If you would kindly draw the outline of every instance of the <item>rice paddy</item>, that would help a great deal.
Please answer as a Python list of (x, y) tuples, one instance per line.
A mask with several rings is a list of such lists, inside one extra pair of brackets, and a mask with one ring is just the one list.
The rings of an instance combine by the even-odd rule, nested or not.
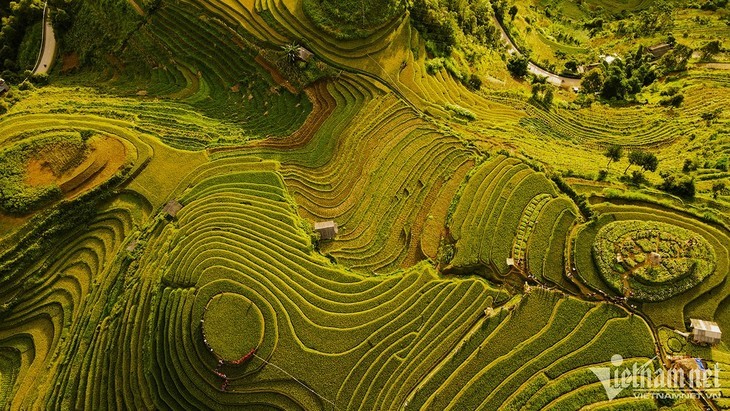
[[(0, 397), (0, 409), (274, 409), (295, 410), (404, 409), (455, 410), (692, 409), (730, 409), (730, 402), (707, 393), (667, 403), (640, 393), (648, 373), (624, 375), (637, 367), (652, 374), (668, 369), (673, 357), (696, 357), (721, 369), (720, 381), (729, 381), (730, 296), (730, 203), (719, 183), (727, 180), (727, 74), (699, 65), (638, 94), (646, 103), (580, 106), (569, 90), (558, 90), (551, 108), (534, 104), (521, 80), (498, 81), (507, 71), (494, 72), (478, 91), (443, 68), (429, 75), (425, 42), (403, 13), (374, 16), (373, 28), (360, 30), (357, 18), (338, 28), (331, 24), (345, 10), (297, 0), (112, 1), (124, 11), (116, 24), (130, 29), (104, 60), (90, 64), (73, 45), (83, 29), (69, 30), (49, 84), (11, 90), (1, 98), (8, 111), (0, 116)], [(660, 170), (644, 170), (643, 188), (630, 185), (631, 172), (641, 169), (624, 156), (606, 165), (605, 148), (612, 144), (656, 153)], [(690, 317), (714, 321), (725, 331), (719, 344), (702, 348), (684, 337)], [(698, 183), (694, 200), (660, 190), (661, 171), (682, 172)], [(645, 1), (589, 3), (563, 12), (577, 16), (597, 7), (629, 13), (647, 9)], [(659, 106), (659, 89), (676, 85), (686, 98), (680, 109)], [(321, 240), (313, 225), (329, 220), (339, 227), (333, 239)], [(85, 9), (102, 13), (105, 6), (84, 2)], [(563, 47), (545, 36), (546, 51)]]

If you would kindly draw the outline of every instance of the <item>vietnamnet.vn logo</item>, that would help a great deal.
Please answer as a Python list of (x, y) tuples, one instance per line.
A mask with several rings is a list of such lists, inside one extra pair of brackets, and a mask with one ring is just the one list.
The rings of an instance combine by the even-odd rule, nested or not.
[(589, 369), (596, 375), (603, 386), (609, 400), (624, 396), (666, 398), (696, 398), (701, 395), (707, 398), (721, 398), (720, 383), (720, 368), (716, 362), (710, 368), (702, 360), (695, 358), (682, 358), (673, 362), (672, 367), (666, 370), (662, 366), (655, 368), (655, 357), (643, 362), (634, 360), (626, 364), (622, 355), (616, 354), (611, 357), (610, 366), (593, 367)]

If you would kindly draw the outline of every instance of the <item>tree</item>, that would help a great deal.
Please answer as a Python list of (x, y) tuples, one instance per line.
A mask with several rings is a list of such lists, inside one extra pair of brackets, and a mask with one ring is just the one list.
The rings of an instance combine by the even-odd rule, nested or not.
[(527, 57), (521, 55), (513, 54), (509, 59), (507, 63), (507, 69), (513, 76), (517, 78), (521, 78), (528, 74), (528, 61)]
[(518, 9), (516, 5), (512, 5), (514, 6), (511, 6), (508, 12), (513, 21), (518, 11)]
[(622, 158), (623, 154), (623, 149), (620, 145), (614, 144), (609, 146), (604, 153), (604, 156), (608, 158), (609, 160), (605, 169), (608, 170), (611, 162), (617, 162)]
[(700, 48), (701, 56), (702, 61), (709, 60), (713, 56), (721, 52), (723, 49), (721, 42), (718, 40), (714, 40), (707, 43)]
[(646, 171), (656, 171), (659, 161), (655, 154), (651, 153), (644, 152), (639, 164), (642, 169)]
[(532, 98), (535, 100), (539, 100), (540, 94), (544, 91), (545, 87), (545, 84), (538, 82), (536, 82), (532, 84), (531, 90), (532, 94)]
[(565, 69), (568, 71), (573, 72), (577, 72), (578, 68), (578, 63), (575, 59), (571, 59), (564, 64)]
[(646, 183), (647, 181), (642, 171), (637, 170), (633, 170), (631, 176), (629, 180), (631, 184), (635, 186), (639, 186)]
[(553, 87), (548, 86), (543, 96), (542, 102), (544, 106), (548, 108), (552, 105), (554, 97)]
[(662, 173), (661, 175), (664, 181), (659, 186), (660, 189), (678, 196), (688, 198), (694, 198), (696, 191), (694, 178), (687, 176), (679, 176), (674, 174)]
[(628, 158), (629, 164), (626, 168), (624, 172), (624, 175), (632, 165), (640, 165), (646, 153), (642, 150), (633, 150), (629, 153)]
[(483, 83), (483, 82), (480, 76), (478, 75), (473, 73), (468, 76), (467, 85), (470, 89), (475, 90), (480, 90)]
[(289, 43), (291, 44), (286, 44), (282, 46), (282, 48), (287, 57), (287, 60), (292, 64), (296, 62), (298, 57), (299, 47), (296, 43)]
[(609, 66), (607, 75), (601, 90), (601, 96), (606, 99), (616, 98), (617, 99), (624, 99), (629, 89), (629, 84), (622, 66), (617, 62), (615, 62)]
[(588, 93), (592, 93), (599, 92), (603, 87), (604, 79), (604, 75), (601, 69), (595, 68), (587, 73), (583, 78), (581, 82), (581, 89)]
[(685, 70), (688, 62), (694, 51), (690, 48), (681, 44), (677, 44), (673, 50), (667, 53), (660, 59), (659, 64), (663, 68), (665, 72), (672, 72)]
[(726, 186), (725, 182), (719, 181), (721, 182), (715, 182), (712, 187), (713, 199), (717, 199), (717, 198), (720, 194), (722, 192), (725, 190)]

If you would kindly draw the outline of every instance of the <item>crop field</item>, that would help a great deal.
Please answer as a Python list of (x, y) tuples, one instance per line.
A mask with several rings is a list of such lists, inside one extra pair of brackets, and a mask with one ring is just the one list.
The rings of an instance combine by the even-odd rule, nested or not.
[[(71, 409), (487, 410), (730, 410), (730, 151), (727, 5), (718, 0), (696, 5), (627, 0), (499, 2), (304, 0), (117, 0), (69, 2), (22, 0), (1, 6), (0, 81), (0, 410)], [(695, 385), (647, 390), (658, 376), (688, 363), (718, 371), (715, 390)], [(627, 59), (599, 67), (602, 84), (593, 93), (586, 78), (561, 77), (566, 61), (591, 65), (600, 53)], [(690, 319), (713, 321), (724, 332), (708, 345), (695, 342)], [(645, 49), (671, 34), (676, 42), (666, 58), (650, 58)], [(50, 66), (31, 73), (39, 48), (55, 50)], [(671, 7), (671, 25), (646, 28), (649, 23), (666, 24), (661, 7)], [(606, 90), (617, 75), (623, 92), (611, 97)]]

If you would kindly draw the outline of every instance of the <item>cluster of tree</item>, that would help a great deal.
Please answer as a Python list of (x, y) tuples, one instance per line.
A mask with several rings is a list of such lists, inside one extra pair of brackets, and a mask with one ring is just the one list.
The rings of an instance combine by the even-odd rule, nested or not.
[(664, 73), (668, 73), (686, 70), (687, 65), (694, 51), (690, 47), (680, 44), (675, 44), (673, 49), (660, 58), (658, 66), (662, 71)]
[(511, 75), (517, 78), (522, 78), (527, 75), (528, 71), (529, 60), (526, 56), (519, 54), (514, 54), (507, 60), (507, 68)]
[(643, 87), (652, 84), (657, 77), (656, 70), (644, 48), (640, 47), (633, 53), (629, 53), (624, 60), (618, 58), (610, 63), (606, 62), (586, 74), (581, 82), (582, 90), (587, 93), (599, 93), (604, 98), (622, 100), (641, 91)]
[(560, 190), (566, 194), (575, 202), (578, 207), (580, 212), (587, 220), (591, 220), (595, 217), (595, 213), (588, 202), (586, 196), (578, 193), (566, 182), (562, 178), (559, 174), (552, 174), (550, 177), (553, 182), (557, 185)]
[(0, 31), (0, 72), (15, 72), (19, 70), (17, 62), (18, 50), (28, 27), (41, 19), (44, 5), (41, 0), (19, 0), (7, 3), (3, 8), (2, 28)]
[[(658, 62), (653, 61), (653, 57), (643, 45), (632, 52), (627, 54), (624, 59), (616, 59), (609, 63), (604, 61), (599, 67), (588, 72), (583, 78), (581, 83), (582, 91), (586, 93), (600, 93), (601, 97), (608, 99), (624, 100), (640, 92), (642, 88), (651, 84), (661, 75), (665, 73), (684, 70), (692, 54), (692, 49), (677, 43), (674, 48), (663, 56)], [(679, 106), (685, 97), (672, 95), (663, 105)]]
[(643, 150), (637, 149), (638, 150), (633, 150), (629, 153), (628, 158), (629, 164), (624, 171), (624, 175), (631, 166), (635, 165), (639, 166), (642, 170), (647, 171), (656, 171), (659, 162), (655, 154), (647, 152)]
[(693, 177), (686, 175), (680, 175), (667, 172), (659, 173), (663, 179), (663, 182), (658, 186), (661, 190), (686, 198), (694, 198), (696, 191), (694, 179)]
[(712, 40), (703, 45), (699, 50), (701, 54), (700, 60), (705, 61), (710, 60), (713, 56), (719, 53), (725, 51), (720, 40)]
[[(641, 149), (630, 150), (628, 157), (629, 164), (624, 171), (625, 175), (631, 166), (638, 165), (643, 171), (656, 171), (659, 161), (655, 154), (646, 151)], [(605, 169), (608, 170), (611, 163), (620, 161), (624, 155), (623, 147), (614, 143), (613, 145), (608, 146), (604, 152), (604, 156), (609, 160)]]
[(660, 94), (662, 97), (659, 102), (660, 105), (667, 107), (669, 106), (674, 107), (679, 107), (683, 103), (684, 99), (684, 95), (679, 92), (679, 88), (675, 87), (670, 87), (660, 92)]
[(616, 29), (616, 34), (621, 35), (631, 35), (635, 37), (640, 37), (651, 36), (657, 33), (663, 32), (667, 32), (673, 28), (675, 20), (674, 6), (670, 1), (660, 0), (647, 9), (632, 15), (631, 19), (623, 19), (618, 22)]
[(536, 77), (532, 85), (532, 92), (531, 101), (548, 109), (552, 104), (554, 98), (554, 94), (553, 87), (546, 82), (546, 78), (542, 77)]
[(457, 45), (459, 32), (466, 38), (487, 46), (494, 47), (499, 46), (500, 36), (499, 31), (492, 21), (493, 13), (504, 12), (504, 5), (495, 7), (493, 12), (490, 2), (486, 0), (464, 0), (460, 1), (440, 0), (413, 0), (410, 6), (411, 22), (426, 41), (427, 50), (434, 56), (449, 56), (453, 47)]

